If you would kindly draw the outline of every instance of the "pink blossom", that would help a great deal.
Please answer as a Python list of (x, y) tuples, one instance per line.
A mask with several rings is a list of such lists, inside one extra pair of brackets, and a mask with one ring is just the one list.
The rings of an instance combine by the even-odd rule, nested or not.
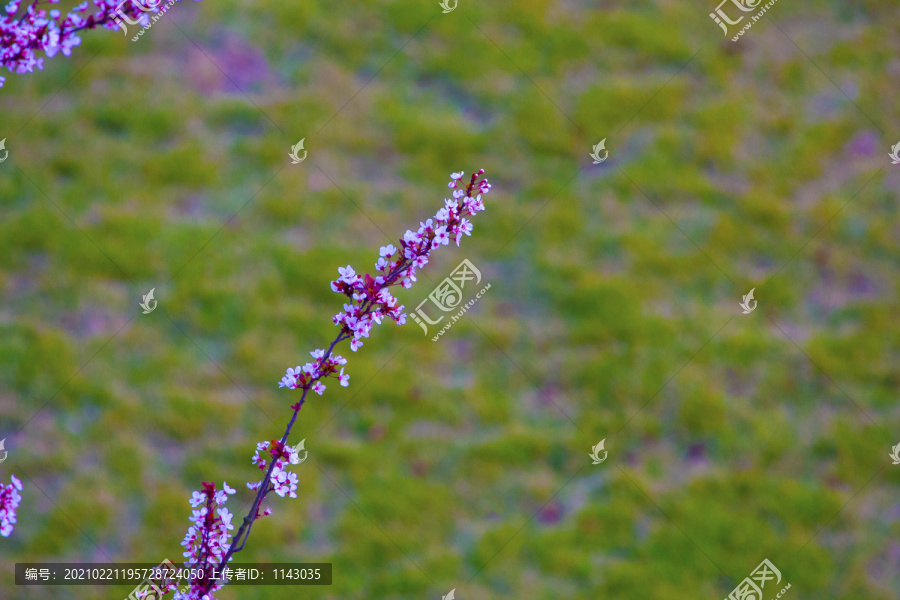
[(9, 537), (14, 530), (14, 526), (17, 522), (17, 510), (21, 500), (21, 496), (19, 492), (23, 489), (21, 482), (15, 475), (11, 475), (11, 484), (4, 486), (0, 486), (0, 536)]
[[(267, 462), (260, 456), (260, 452), (268, 452), (275, 462), (270, 473), (269, 480), (273, 487), (270, 491), (275, 491), (279, 496), (283, 497), (287, 494), (296, 499), (297, 475), (287, 470), (290, 460), (291, 449), (279, 441), (273, 440), (258, 443), (252, 463), (264, 469)], [(263, 482), (247, 483), (248, 489), (259, 489)]]
[(442, 226), (435, 229), (434, 233), (434, 237), (432, 243), (432, 248), (436, 248), (442, 245), (447, 245), (449, 242), (449, 235), (446, 227)]
[[(310, 353), (317, 360), (302, 365), (287, 369), (279, 384), (279, 388), (284, 387), (292, 389), (312, 389), (321, 395), (326, 387), (318, 381), (335, 374), (339, 365), (346, 364), (346, 360), (339, 356), (325, 357), (325, 350), (318, 349)], [(346, 312), (335, 316), (335, 319), (339, 318), (344, 319), (349, 318), (350, 312)]]
[(458, 248), (463, 234), (467, 236), (471, 236), (471, 231), (473, 230), (473, 226), (471, 222), (463, 218), (461, 221), (455, 240)]
[(352, 267), (348, 265), (346, 268), (340, 267), (338, 268), (339, 274), (342, 276), (340, 280), (352, 285), (359, 279)]
[(296, 386), (297, 377), (300, 375), (302, 370), (300, 366), (295, 367), (297, 368), (288, 368), (285, 375), (279, 383), (279, 387), (284, 387), (295, 388)]
[(290, 472), (280, 466), (276, 466), (272, 471), (271, 480), (274, 490), (279, 496), (284, 497), (286, 493), (292, 498), (297, 498), (296, 492), (298, 479), (296, 473)]

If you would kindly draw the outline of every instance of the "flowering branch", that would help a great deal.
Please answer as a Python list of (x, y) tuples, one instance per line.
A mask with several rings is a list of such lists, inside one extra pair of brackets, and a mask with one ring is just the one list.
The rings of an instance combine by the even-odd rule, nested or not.
[[(337, 378), (341, 386), (349, 386), (349, 375), (344, 373), (345, 357), (331, 354), (338, 343), (350, 339), (351, 351), (357, 351), (373, 327), (388, 316), (402, 326), (406, 320), (404, 308), (387, 289), (397, 284), (409, 289), (416, 280), (416, 270), (425, 266), (432, 251), (454, 239), (458, 246), (463, 235), (471, 235), (473, 226), (467, 218), (485, 209), (481, 194), (487, 194), (491, 187), (487, 179), (476, 180), (485, 172), (479, 169), (464, 188), (458, 186), (464, 172), (453, 173), (448, 187), (453, 190), (452, 196), (433, 218), (423, 222), (415, 233), (409, 229), (399, 241), (400, 251), (393, 245), (380, 247), (376, 277), (367, 274), (360, 277), (350, 265), (338, 269), (340, 277), (331, 283), (332, 291), (346, 295), (350, 302), (332, 320), (341, 330), (328, 347), (311, 352), (314, 361), (288, 369), (278, 387), (302, 390), (299, 401), (292, 405), (293, 413), (281, 439), (259, 442), (251, 462), (266, 473), (261, 481), (248, 483), (247, 487), (257, 492), (251, 508), (228, 545), (233, 515), (223, 506), (228, 496), (236, 491), (223, 483), (223, 490), (216, 491), (215, 484), (203, 482), (203, 491), (195, 491), (189, 503), (196, 509), (190, 519), (193, 523), (183, 541), (186, 568), (202, 568), (209, 574), (213, 568), (221, 573), (235, 553), (243, 550), (255, 520), (273, 513), (268, 507), (260, 514), (261, 504), (270, 492), (296, 499), (297, 475), (288, 470), (288, 465), (301, 463), (296, 451), (285, 444), (310, 390), (322, 395), (326, 388), (323, 381), (330, 377)], [(225, 585), (224, 579), (207, 578), (192, 580), (189, 590), (176, 592), (173, 600), (215, 600), (213, 593)], [(166, 591), (175, 591), (175, 584), (168, 583)]]
[[(72, 48), (81, 44), (81, 38), (76, 34), (82, 30), (100, 27), (111, 30), (122, 28), (127, 36), (127, 24), (147, 27), (150, 22), (150, 12), (156, 13), (163, 0), (93, 0), (99, 11), (84, 18), (79, 14), (88, 11), (88, 0), (76, 6), (63, 17), (61, 11), (54, 9), (48, 11), (37, 7), (42, 4), (57, 4), (60, 0), (34, 0), (16, 20), (15, 15), (20, 9), (23, 0), (10, 0), (5, 7), (6, 16), (0, 16), (0, 65), (17, 74), (34, 72), (35, 68), (42, 71), (44, 59), (36, 57), (35, 51), (43, 51), (47, 58), (51, 58), (61, 51), (66, 56), (71, 56)], [(0, 75), (0, 88), (6, 79)]]

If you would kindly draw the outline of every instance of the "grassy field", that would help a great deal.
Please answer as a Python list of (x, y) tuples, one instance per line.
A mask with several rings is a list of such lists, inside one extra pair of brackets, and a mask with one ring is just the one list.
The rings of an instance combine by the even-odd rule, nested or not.
[[(709, 18), (715, 2), (470, 1), (443, 15), (437, 0), (365, 2), (203, 0), (178, 3), (135, 43), (118, 32), (88, 32), (73, 57), (48, 60), (45, 72), (9, 76), (0, 94), (0, 131), (10, 155), (0, 166), (0, 428), (9, 452), (0, 480), (15, 472), (25, 483), (17, 530), (0, 544), (0, 598), (124, 599), (130, 587), (15, 587), (14, 561), (151, 562), (181, 557), (191, 492), (206, 480), (239, 487), (230, 504), (239, 521), (253, 495), (243, 484), (260, 476), (250, 462), (256, 442), (281, 435), (297, 396), (276, 386), (284, 372), (333, 340), (342, 298), (328, 288), (340, 265), (371, 273), (378, 251), (441, 207), (450, 171), (485, 169), (494, 187), (469, 239), (442, 249), (400, 300), (411, 310), (466, 257), (492, 289), (436, 343), (414, 323), (379, 326), (357, 354), (342, 346), (351, 384), (308, 399), (289, 442), (307, 441), (297, 500), (274, 498), (274, 515), (257, 523), (239, 561), (332, 562), (335, 582), (329, 587), (228, 587), (222, 600), (440, 598), (454, 587), (459, 600), (514, 599), (719, 600), (766, 557), (781, 570), (787, 600), (886, 600), (900, 598), (900, 470), (887, 455), (900, 438), (899, 168), (886, 155), (900, 137), (898, 6), (885, 2), (780, 1), (735, 44)], [(610, 158), (595, 166), (587, 153), (603, 138)], [(302, 137), (309, 157), (295, 166), (286, 155)], [(737, 304), (753, 287), (759, 308), (745, 316)], [(603, 438), (609, 459), (594, 466), (587, 454)], [(137, 304), (152, 287), (159, 307), (145, 315)]]

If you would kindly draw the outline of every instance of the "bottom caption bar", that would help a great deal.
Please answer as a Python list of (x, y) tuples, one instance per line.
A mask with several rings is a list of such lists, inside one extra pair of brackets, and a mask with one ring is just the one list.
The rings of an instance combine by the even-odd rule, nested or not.
[(153, 591), (160, 582), (174, 583), (177, 587), (186, 586), (196, 580), (209, 580), (231, 585), (332, 585), (332, 563), (230, 563), (222, 569), (190, 567), (167, 560), (159, 563), (15, 563), (15, 583), (22, 586), (41, 585), (57, 586), (64, 585), (144, 585), (146, 591)]

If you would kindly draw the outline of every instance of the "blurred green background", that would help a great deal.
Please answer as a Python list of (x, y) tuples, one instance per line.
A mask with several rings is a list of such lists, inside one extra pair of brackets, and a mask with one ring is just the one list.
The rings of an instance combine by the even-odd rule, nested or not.
[[(0, 168), (0, 431), (9, 452), (0, 480), (15, 472), (26, 484), (16, 532), (0, 542), (0, 597), (33, 599), (124, 598), (130, 587), (15, 587), (14, 561), (155, 562), (180, 558), (192, 491), (208, 480), (240, 488), (229, 504), (240, 520), (253, 496), (243, 484), (260, 476), (250, 462), (255, 443), (281, 435), (297, 394), (276, 388), (282, 373), (331, 341), (342, 299), (328, 288), (340, 265), (372, 272), (377, 251), (441, 207), (449, 171), (485, 169), (494, 187), (469, 239), (442, 249), (400, 300), (412, 309), (465, 257), (478, 267), (491, 290), (435, 344), (415, 325), (384, 324), (356, 354), (343, 345), (352, 384), (308, 399), (289, 442), (307, 441), (297, 500), (273, 498), (274, 515), (257, 523), (239, 560), (333, 562), (331, 588), (230, 587), (221, 599), (437, 599), (455, 587), (457, 599), (722, 599), (766, 557), (781, 570), (791, 600), (900, 598), (900, 470), (887, 455), (900, 438), (898, 399), (898, 167), (886, 155), (899, 138), (900, 8), (888, 2), (780, 1), (735, 44), (707, 17), (715, 2), (462, 1), (448, 15), (433, 1), (354, 2), (209, 0), (178, 3), (135, 44), (117, 32), (87, 32), (72, 58), (57, 57), (36, 75), (9, 75), (0, 96), (0, 131), (10, 155)], [(587, 152), (604, 137), (611, 158), (594, 166)], [(753, 287), (759, 309), (743, 316), (737, 303)], [(610, 457), (593, 466), (587, 453), (603, 438)], [(286, 154), (303, 137), (308, 158), (293, 166)], [(152, 287), (159, 305), (146, 316), (137, 305)]]

